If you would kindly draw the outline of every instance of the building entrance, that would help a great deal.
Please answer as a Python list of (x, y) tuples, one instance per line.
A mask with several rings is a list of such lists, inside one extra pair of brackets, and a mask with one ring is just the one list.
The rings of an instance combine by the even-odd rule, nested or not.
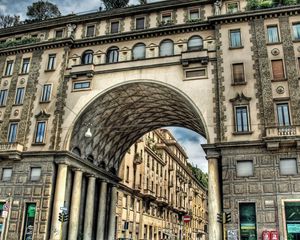
[(285, 202), (285, 213), (287, 240), (300, 240), (300, 202)]

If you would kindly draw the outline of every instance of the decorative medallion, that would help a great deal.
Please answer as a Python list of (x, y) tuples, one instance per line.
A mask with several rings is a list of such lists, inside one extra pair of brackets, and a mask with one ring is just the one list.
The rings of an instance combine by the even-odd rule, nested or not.
[(271, 50), (271, 54), (274, 56), (276, 56), (280, 54), (280, 50), (277, 48), (275, 48)]
[(9, 85), (8, 84), (8, 80), (5, 80), (3, 84), (5, 86)]
[(298, 52), (300, 52), (300, 46), (298, 46), (297, 49)]
[(19, 110), (17, 108), (14, 112), (14, 116), (17, 117), (19, 114)]
[(283, 86), (278, 86), (276, 90), (277, 93), (280, 94), (284, 94), (285, 90)]
[(25, 79), (23, 78), (20, 79), (20, 84), (24, 84), (25, 83)]

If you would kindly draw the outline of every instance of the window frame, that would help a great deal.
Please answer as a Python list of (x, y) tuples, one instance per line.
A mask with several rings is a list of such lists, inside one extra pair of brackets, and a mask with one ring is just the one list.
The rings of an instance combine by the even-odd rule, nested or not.
[[(62, 28), (60, 29), (56, 29), (54, 30), (55, 32), (55, 36), (54, 34), (55, 39), (62, 39), (64, 36), (64, 29)], [(58, 31), (59, 32), (61, 32), (61, 36), (57, 36)]]
[[(293, 23), (292, 24), (292, 30), (293, 40), (296, 41), (300, 41), (300, 22), (295, 22)], [(294, 26), (298, 26), (299, 28), (299, 34), (296, 39)]]
[(12, 76), (13, 74), (14, 64), (14, 60), (7, 60), (6, 63), (5, 71), (4, 72), (4, 76)]
[[(296, 157), (294, 158), (288, 157), (290, 158), (280, 158), (279, 161), (279, 175), (282, 176), (295, 176), (299, 174), (299, 169), (298, 162)], [(281, 162), (282, 162), (287, 160), (293, 160), (295, 161), (296, 169), (295, 167), (296, 172), (294, 173), (287, 173), (283, 174), (281, 170)]]
[[(171, 11), (163, 11), (165, 12), (161, 12), (160, 16), (161, 22), (165, 24), (170, 23), (174, 22), (173, 21), (173, 12)], [(170, 15), (170, 20), (165, 21), (164, 18), (165, 17), (168, 15)]]
[[(94, 63), (94, 52), (91, 50), (87, 50), (85, 51), (84, 51), (81, 57), (81, 64), (84, 65), (89, 65)], [(88, 59), (87, 63), (86, 60), (86, 59)]]
[[(146, 58), (146, 45), (143, 43), (138, 43), (134, 45), (132, 49), (132, 59), (135, 60), (142, 60)], [(135, 57), (134, 50), (138, 47), (143, 47), (143, 57)]]
[[(204, 79), (208, 78), (207, 69), (206, 67), (198, 67), (196, 68), (190, 68), (184, 69), (184, 80), (189, 80)], [(198, 71), (202, 71), (200, 70), (204, 70), (205, 74), (202, 76), (191, 77), (187, 77), (187, 72)]]
[[(11, 180), (13, 172), (13, 168), (11, 167), (6, 167), (2, 168), (2, 170), (1, 181), (6, 182), (12, 181)], [(11, 170), (10, 178), (8, 179), (4, 179), (4, 174), (5, 170)]]
[[(95, 37), (96, 33), (96, 24), (87, 24), (85, 30), (85, 37), (87, 38), (91, 37)], [(92, 27), (93, 28), (93, 32), (90, 36), (88, 29)]]
[[(240, 10), (240, 5), (238, 1), (229, 1), (231, 2), (227, 2), (226, 5), (226, 12), (227, 14), (231, 14), (238, 13)], [(236, 7), (236, 11), (229, 10), (229, 5), (233, 5), (231, 4), (236, 4), (237, 8)]]
[[(244, 62), (235, 62), (237, 63), (232, 63), (231, 66), (232, 85), (245, 85), (247, 83), (246, 78), (245, 70), (245, 66)], [(238, 65), (242, 65), (243, 73), (243, 81), (241, 82), (235, 81), (234, 69), (235, 68), (233, 67)]]
[[(272, 59), (271, 62), (271, 67), (272, 81), (282, 81), (286, 80), (286, 72), (284, 59), (280, 58), (281, 59)], [(277, 61), (281, 61), (282, 69), (283, 73), (283, 77), (281, 78), (276, 78), (274, 77), (274, 73), (273, 62), (279, 62)]]
[[(267, 38), (267, 43), (270, 44), (276, 44), (280, 43), (280, 33), (278, 27), (278, 25), (277, 24), (273, 24), (271, 25), (267, 25), (266, 28), (267, 32), (266, 30)], [(277, 36), (277, 41), (272, 41), (272, 40), (270, 41), (269, 29), (271, 28), (276, 28)]]
[(49, 54), (48, 57), (47, 66), (46, 71), (53, 71), (55, 70), (56, 60), (56, 54)]
[(7, 102), (8, 93), (8, 89), (4, 89), (0, 90), (0, 98), (3, 95), (1, 93), (4, 93), (4, 97), (2, 98), (1, 98), (0, 99), (0, 100), (3, 99), (2, 100), (0, 103), (0, 107), (5, 107)]
[[(29, 177), (29, 181), (33, 182), (37, 182), (41, 180), (42, 176), (42, 168), (37, 166), (32, 166), (34, 167), (30, 167)], [(40, 171), (39, 179), (32, 179), (32, 175), (33, 169), (39, 169)]]
[[(251, 160), (246, 159), (248, 160), (237, 160), (236, 163), (236, 177), (239, 178), (245, 178), (254, 177), (255, 175), (255, 171), (254, 173), (255, 168), (254, 165), (254, 161), (250, 159)], [(240, 164), (245, 163), (251, 163), (251, 167), (252, 167), (251, 171), (251, 175), (238, 175), (238, 166), (240, 162)]]
[[(159, 45), (159, 57), (167, 57), (174, 56), (175, 52), (175, 48), (174, 43), (171, 39), (165, 39), (161, 41)], [(163, 43), (164, 44), (168, 42), (172, 44), (172, 53), (170, 54), (166, 54), (162, 55), (162, 51), (161, 51)]]
[[(118, 47), (114, 46), (109, 48), (108, 47), (106, 54), (106, 64), (116, 63), (119, 62), (119, 53), (120, 49)], [(110, 61), (110, 54), (112, 53), (116, 53), (116, 58), (115, 60), (115, 56), (114, 54), (113, 61)]]
[[(23, 105), (25, 96), (25, 87), (19, 87), (17, 88), (16, 89), (15, 98), (14, 105)], [(21, 97), (20, 95), (21, 93)]]
[[(43, 84), (42, 93), (41, 92), (40, 102), (42, 103), (46, 103), (51, 101), (52, 89), (53, 84), (51, 83), (45, 83), (47, 84)], [(50, 86), (49, 98), (48, 98), (45, 100), (44, 98), (45, 88), (46, 86)]]
[[(135, 30), (142, 30), (146, 29), (146, 17), (144, 16), (138, 16), (136, 17), (135, 18)], [(137, 22), (139, 19), (143, 19), (143, 28), (139, 27), (138, 29), (137, 25), (138, 26)]]
[[(10, 144), (16, 143), (16, 142), (18, 135), (18, 127), (19, 123), (17, 122), (10, 122), (9, 124), (7, 136), (7, 142)], [(11, 132), (13, 124), (15, 127), (15, 131), (13, 141), (11, 141), (12, 132)]]
[[(89, 80), (82, 80), (78, 81), (74, 81), (72, 84), (72, 92), (83, 91), (91, 90), (91, 81)], [(75, 88), (75, 85), (78, 84), (83, 84), (85, 83), (89, 83), (89, 86), (88, 87), (80, 88)]]
[[(199, 51), (203, 49), (203, 38), (201, 36), (197, 35), (195, 35), (191, 36), (188, 40), (187, 45), (187, 51)], [(190, 46), (190, 42), (193, 38), (194, 39), (196, 38), (201, 39), (202, 44), (199, 46)]]
[[(23, 58), (22, 62), (21, 73), (22, 74), (28, 74), (30, 69), (30, 58)], [(24, 64), (26, 63), (23, 61), (28, 60), (28, 63), (25, 65)], [(24, 65), (25, 66), (27, 67), (25, 69), (24, 70)], [(27, 71), (23, 71), (25, 70), (26, 70)]]
[[(193, 21), (200, 20), (201, 18), (201, 12), (199, 7), (195, 8), (192, 8), (188, 9), (188, 19), (189, 21)], [(196, 13), (197, 11), (198, 17), (199, 18), (191, 18), (191, 13)]]
[[(241, 29), (239, 28), (235, 29), (229, 29), (229, 49), (236, 49), (243, 48), (242, 36)], [(236, 46), (233, 45), (232, 42), (233, 44), (232, 39), (233, 39), (231, 34), (235, 32), (239, 32), (239, 38), (240, 44)]]
[[(247, 104), (244, 104), (240, 105), (236, 105), (232, 106), (234, 107), (234, 124), (235, 122), (234, 127), (235, 127), (234, 132), (236, 134), (241, 134), (245, 133), (246, 134), (251, 133), (251, 125), (250, 116), (249, 105)], [(237, 109), (239, 108), (246, 108), (247, 118), (247, 131), (245, 131), (243, 127), (245, 125), (242, 125), (242, 131), (239, 131), (238, 129), (237, 112), (238, 114)]]
[[(276, 122), (278, 127), (287, 127), (292, 126), (292, 120), (291, 115), (290, 106), (289, 102), (277, 102), (275, 103), (276, 111), (276, 116), (277, 114)], [(278, 106), (280, 105), (287, 105), (288, 115), (289, 124), (287, 124), (289, 125), (285, 124), (285, 120), (284, 119), (284, 124), (282, 125), (280, 125), (278, 110)]]
[[(110, 33), (113, 34), (117, 34), (121, 32), (120, 25), (120, 20), (112, 20), (110, 23)], [(117, 31), (114, 30), (113, 32), (113, 24), (117, 24), (115, 23), (119, 24), (116, 26), (118, 26)]]
[[(40, 145), (45, 144), (46, 137), (47, 127), (47, 121), (45, 120), (39, 120), (37, 121), (36, 122), (35, 131), (34, 133), (33, 144)], [(42, 139), (41, 140), (43, 141), (38, 141), (36, 140), (40, 138), (38, 135), (38, 128), (39, 124), (42, 124), (40, 123), (44, 124), (44, 127)]]

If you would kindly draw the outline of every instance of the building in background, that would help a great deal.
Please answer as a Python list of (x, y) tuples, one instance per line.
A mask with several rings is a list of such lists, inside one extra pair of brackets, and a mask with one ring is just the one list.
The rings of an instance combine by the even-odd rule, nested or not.
[[(208, 222), (207, 203), (207, 189), (196, 179), (187, 163), (187, 155), (183, 149), (169, 131), (165, 129), (160, 129), (148, 133), (138, 140), (127, 152), (119, 170), (119, 177), (122, 179), (118, 189), (117, 214), (117, 239), (132, 239), (136, 240), (141, 239), (157, 240), (164, 239), (180, 239), (201, 240), (207, 239), (207, 226)], [(188, 217), (192, 220), (185, 224), (183, 220), (184, 217)]]

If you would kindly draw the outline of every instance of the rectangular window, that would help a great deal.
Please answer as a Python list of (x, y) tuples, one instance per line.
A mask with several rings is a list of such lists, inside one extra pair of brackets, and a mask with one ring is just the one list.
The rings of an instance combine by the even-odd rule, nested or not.
[(191, 20), (195, 20), (200, 19), (200, 13), (199, 9), (193, 9), (189, 10), (189, 19)]
[(50, 84), (44, 84), (43, 87), (41, 98), (41, 102), (49, 102), (50, 100), (51, 95), (51, 91), (52, 85)]
[(126, 169), (126, 181), (129, 182), (129, 166), (127, 166)]
[(4, 168), (2, 172), (2, 181), (10, 181), (12, 176), (12, 168)]
[(293, 31), (294, 39), (296, 40), (300, 40), (300, 23), (296, 23), (298, 24), (293, 24)]
[(233, 14), (234, 13), (238, 12), (239, 8), (238, 2), (230, 2), (232, 3), (227, 3), (227, 13)]
[(196, 69), (192, 70), (187, 70), (185, 71), (186, 75), (186, 79), (202, 78), (206, 77), (206, 69)]
[(281, 126), (290, 126), (290, 122), (289, 107), (288, 103), (279, 103), (281, 104), (277, 104), (277, 111), (278, 125)]
[(297, 160), (295, 159), (280, 159), (280, 174), (283, 175), (296, 175), (298, 172)]
[(95, 25), (89, 25), (91, 26), (87, 26), (86, 29), (86, 37), (93, 37), (95, 34)]
[(140, 18), (136, 18), (136, 29), (138, 30), (146, 28), (145, 27), (145, 18), (143, 17), (138, 17)]
[(172, 22), (172, 16), (171, 12), (167, 12), (169, 13), (162, 13), (162, 14), (161, 18), (162, 22), (167, 23)]
[(247, 177), (252, 176), (254, 175), (253, 168), (253, 161), (249, 160), (245, 161), (237, 161), (236, 169), (237, 173), (237, 176), (240, 177)]
[(235, 107), (235, 112), (236, 128), (236, 132), (249, 132), (248, 112), (248, 110), (247, 106), (242, 106), (240, 107)]
[(5, 76), (11, 76), (13, 73), (13, 63), (15, 63), (11, 60), (9, 61), (7, 61), (5, 72)]
[(268, 43), (277, 43), (279, 42), (278, 27), (276, 26), (269, 26), (267, 27)]
[(55, 38), (62, 38), (63, 36), (63, 31), (61, 28), (60, 30), (56, 30), (55, 33)]
[(29, 71), (30, 62), (30, 58), (24, 58), (23, 60), (21, 73), (23, 74), (27, 74)]
[(300, 202), (286, 202), (284, 203), (285, 209), (285, 214), (286, 232), (287, 230), (286, 236), (288, 236), (289, 237), (285, 239), (291, 240), (295, 240), (300, 239)]
[(55, 68), (55, 64), (56, 54), (50, 54), (48, 58), (47, 70), (54, 70)]
[(244, 64), (242, 63), (238, 63), (236, 64), (232, 64), (232, 68), (233, 82), (234, 84), (238, 84), (245, 83), (244, 66)]
[(241, 37), (241, 33), (239, 29), (235, 29), (237, 30), (230, 30), (230, 47), (233, 48), (237, 48), (242, 47)]
[(15, 100), (15, 104), (17, 105), (21, 105), (23, 103), (25, 88), (21, 87), (23, 88), (17, 88)]
[(30, 173), (30, 181), (39, 181), (41, 177), (41, 168), (39, 167), (32, 167)]
[(256, 232), (257, 232), (256, 227), (256, 210), (255, 203), (241, 203), (239, 204), (240, 232), (241, 240), (252, 239), (257, 239)]
[(123, 197), (123, 208), (127, 208), (128, 205), (127, 201), (128, 197), (129, 196), (125, 195)]
[(44, 121), (39, 121), (41, 122), (37, 122), (35, 136), (35, 143), (44, 143), (45, 139), (46, 127), (46, 122)]
[(9, 127), (8, 136), (8, 143), (12, 143), (16, 142), (17, 134), (18, 123), (10, 123)]
[(8, 91), (6, 88), (5, 90), (1, 90), (0, 93), (0, 106), (5, 106), (6, 104), (7, 97)]
[(113, 21), (115, 22), (111, 22), (111, 33), (118, 33), (119, 31), (119, 21)]
[(36, 208), (36, 204), (34, 203), (26, 203), (26, 208), (25, 217), (24, 226), (23, 239), (25, 240), (29, 239), (33, 239), (33, 235), (35, 231), (34, 229), (35, 223)]
[(276, 80), (283, 80), (285, 77), (284, 71), (283, 60), (272, 60), (271, 63), (272, 63), (272, 67), (273, 79)]
[(74, 83), (73, 84), (73, 90), (79, 90), (86, 89), (90, 89), (90, 82), (76, 82)]

